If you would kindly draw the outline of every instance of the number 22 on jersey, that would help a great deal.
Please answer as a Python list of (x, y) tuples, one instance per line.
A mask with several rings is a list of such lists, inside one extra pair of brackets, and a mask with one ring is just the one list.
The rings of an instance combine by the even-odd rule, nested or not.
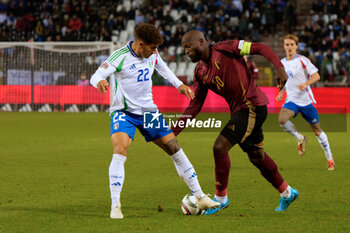
[(148, 81), (150, 80), (149, 77), (147, 77), (149, 73), (149, 69), (147, 68), (143, 69), (138, 70), (139, 76), (138, 74), (137, 82)]

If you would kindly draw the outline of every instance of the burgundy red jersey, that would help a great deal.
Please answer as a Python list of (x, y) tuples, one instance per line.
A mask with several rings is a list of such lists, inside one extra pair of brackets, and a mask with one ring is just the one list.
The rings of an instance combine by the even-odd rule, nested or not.
[[(278, 58), (269, 47), (262, 44), (246, 42), (242, 40), (227, 40), (209, 46), (210, 51), (209, 60), (205, 62), (201, 60), (198, 63), (194, 72), (194, 91), (195, 97), (187, 108), (183, 114), (194, 118), (199, 112), (204, 103), (205, 99), (207, 95), (208, 89), (223, 97), (229, 105), (231, 116), (237, 111), (250, 105), (260, 106), (268, 104), (268, 98), (256, 84), (244, 60), (243, 55), (256, 54), (262, 55), (273, 63), (276, 68), (283, 66)], [(183, 129), (174, 129), (176, 135)], [(190, 117), (185, 117), (178, 120), (183, 120)]]

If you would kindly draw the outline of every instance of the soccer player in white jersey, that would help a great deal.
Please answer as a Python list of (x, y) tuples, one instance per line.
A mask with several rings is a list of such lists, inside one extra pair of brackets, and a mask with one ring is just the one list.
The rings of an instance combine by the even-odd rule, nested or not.
[(287, 98), (280, 112), (279, 121), (281, 127), (295, 137), (298, 143), (299, 156), (303, 156), (306, 150), (307, 137), (299, 133), (293, 123), (289, 119), (295, 116), (300, 112), (303, 118), (309, 123), (323, 150), (328, 161), (328, 170), (334, 170), (334, 162), (327, 136), (320, 126), (318, 113), (313, 104), (317, 104), (311, 90), (310, 85), (316, 82), (320, 79), (317, 68), (311, 63), (309, 59), (304, 56), (297, 54), (298, 44), (298, 37), (289, 34), (284, 37), (284, 49), (286, 53), (286, 57), (281, 60), (285, 68), (288, 78), (285, 86), (275, 99), (281, 102), (285, 89), (287, 93)]
[[(144, 137), (147, 142), (151, 141), (163, 149), (172, 159), (179, 175), (198, 199), (197, 205), (202, 209), (209, 209), (218, 207), (220, 203), (213, 201), (206, 195), (202, 191), (195, 172), (194, 168), (181, 148), (178, 144), (174, 134), (166, 124), (153, 101), (152, 90), (152, 75), (155, 69), (165, 78), (177, 88), (179, 93), (183, 94), (192, 99), (194, 96), (190, 88), (183, 84), (171, 71), (159, 55), (156, 48), (163, 42), (163, 38), (155, 27), (150, 24), (141, 24), (136, 27), (134, 35), (135, 40), (130, 42), (125, 46), (115, 51), (97, 70), (92, 76), (90, 81), (93, 86), (97, 88), (101, 94), (106, 93), (109, 84), (106, 78), (110, 76), (110, 81), (115, 84), (111, 90), (113, 97), (110, 109), (110, 115), (111, 119), (110, 128), (111, 141), (113, 145), (113, 156), (109, 168), (109, 176), (111, 197), (112, 201), (110, 217), (113, 219), (120, 219), (124, 217), (121, 211), (120, 196), (125, 176), (124, 167), (128, 149), (134, 138), (136, 126)], [(151, 123), (157, 119), (157, 127), (150, 127), (144, 123), (147, 115), (152, 115)]]

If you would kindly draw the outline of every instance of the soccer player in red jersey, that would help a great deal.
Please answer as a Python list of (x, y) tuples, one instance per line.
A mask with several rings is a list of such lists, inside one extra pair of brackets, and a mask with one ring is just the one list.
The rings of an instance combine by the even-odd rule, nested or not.
[[(178, 121), (184, 121), (193, 119), (200, 111), (203, 105), (207, 95), (208, 89), (225, 98), (230, 108), (231, 118), (217, 138), (213, 147), (215, 166), (216, 193), (214, 199), (221, 203), (220, 207), (206, 211), (205, 214), (212, 214), (227, 207), (229, 203), (227, 196), (227, 188), (230, 169), (230, 160), (228, 152), (235, 144), (239, 145), (243, 151), (247, 153), (252, 164), (256, 166), (260, 171), (262, 176), (278, 190), (281, 196), (280, 203), (275, 211), (284, 211), (298, 196), (298, 191), (290, 187), (282, 177), (278, 171), (277, 164), (264, 152), (263, 145), (263, 135), (262, 126), (267, 116), (267, 110), (268, 98), (255, 83), (243, 57), (245, 55), (262, 55), (272, 63), (277, 70), (277, 76), (278, 88), (282, 88), (287, 78), (284, 68), (278, 57), (269, 47), (262, 44), (249, 42), (242, 40), (232, 40), (224, 41), (210, 45), (200, 31), (192, 30), (183, 35), (182, 45), (191, 61), (198, 62), (194, 72), (194, 97), (185, 111)], [(178, 124), (173, 130), (176, 135), (180, 133), (183, 129)]]

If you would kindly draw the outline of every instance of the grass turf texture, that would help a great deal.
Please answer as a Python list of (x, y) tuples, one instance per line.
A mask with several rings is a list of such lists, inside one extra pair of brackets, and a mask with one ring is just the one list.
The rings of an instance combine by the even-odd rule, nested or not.
[[(276, 162), (283, 176), (291, 185), (299, 190), (299, 199), (284, 213), (273, 212), (279, 201), (279, 195), (260, 175), (237, 146), (230, 152), (231, 160), (231, 169), (229, 187), (230, 207), (212, 216), (183, 216), (180, 207), (181, 200), (189, 191), (177, 174), (171, 159), (152, 143), (145, 143), (143, 137), (137, 132), (135, 140), (129, 150), (126, 165), (126, 177), (122, 194), (122, 208), (125, 218), (121, 220), (109, 220), (110, 203), (108, 183), (108, 167), (111, 159), (112, 149), (109, 139), (109, 120), (106, 113), (89, 114), (83, 113), (0, 113), (0, 232), (8, 233), (15, 232), (183, 232), (350, 232), (350, 148), (349, 143), (350, 133), (349, 126), (346, 132), (327, 132), (336, 163), (336, 168), (334, 172), (327, 171), (326, 160), (318, 142), (311, 132), (304, 133), (309, 137), (305, 158), (298, 156), (295, 138), (281, 131), (265, 133), (265, 150)], [(178, 137), (178, 141), (194, 165), (204, 192), (214, 193), (214, 172), (211, 148), (219, 131), (205, 133), (199, 132), (183, 133)], [(277, 124), (277, 115), (270, 115), (266, 124)], [(164, 211), (156, 210), (160, 203)]]

